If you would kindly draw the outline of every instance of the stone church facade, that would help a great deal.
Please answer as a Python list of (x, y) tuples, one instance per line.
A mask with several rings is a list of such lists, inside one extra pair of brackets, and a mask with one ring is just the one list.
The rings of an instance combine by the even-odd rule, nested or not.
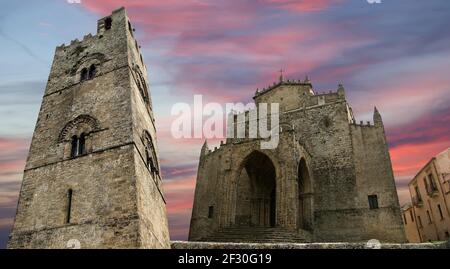
[[(400, 208), (382, 119), (376, 107), (373, 116), (373, 123), (357, 123), (346, 99), (344, 87), (340, 85), (336, 92), (316, 93), (309, 79), (298, 81), (284, 80), (280, 76), (280, 81), (267, 89), (257, 90), (254, 99), (256, 106), (261, 103), (279, 103), (280, 109), (279, 115), (280, 129), (278, 148), (272, 149), (261, 149), (261, 138), (229, 138), (217, 148), (211, 151), (206, 143), (201, 150), (189, 236), (189, 241), (272, 242), (347, 242), (377, 239), (383, 242), (406, 242)], [(249, 117), (246, 112), (244, 124), (248, 125)]]
[(34, 133), (24, 173), (15, 222), (7, 248), (62, 248), (71, 247), (92, 248), (170, 248), (165, 202), (163, 193), (157, 147), (155, 123), (150, 96), (148, 92), (147, 71), (125, 9), (121, 8), (98, 21), (97, 35), (86, 35), (82, 41), (74, 40), (68, 45), (57, 47)]

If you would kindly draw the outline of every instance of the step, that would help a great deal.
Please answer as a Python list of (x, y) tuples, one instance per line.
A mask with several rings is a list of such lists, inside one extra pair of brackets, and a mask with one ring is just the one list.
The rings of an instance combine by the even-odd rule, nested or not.
[(302, 230), (298, 231), (291, 231), (281, 227), (226, 227), (228, 228), (223, 228), (204, 239), (203, 241), (222, 242), (244, 242), (265, 243), (288, 242), (310, 242), (312, 237), (310, 233), (307, 231)]

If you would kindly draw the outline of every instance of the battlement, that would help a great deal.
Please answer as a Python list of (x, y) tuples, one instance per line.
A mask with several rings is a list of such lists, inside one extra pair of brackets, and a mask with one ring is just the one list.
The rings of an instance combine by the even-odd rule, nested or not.
[(307, 76), (304, 80), (289, 80), (291, 79), (285, 80), (284, 81), (282, 77), (278, 82), (274, 82), (273, 84), (266, 87), (261, 90), (258, 87), (255, 93), (254, 99), (260, 95), (264, 94), (280, 86), (286, 85), (287, 86), (307, 86), (311, 88), (311, 93), (314, 94), (314, 91), (312, 90), (312, 86), (311, 82)]
[(67, 49), (71, 47), (76, 47), (86, 43), (88, 43), (94, 40), (103, 38), (105, 31), (111, 29), (112, 25), (115, 20), (120, 21), (125, 19), (128, 23), (125, 7), (120, 8), (115, 10), (109, 15), (102, 18), (97, 21), (97, 34), (94, 35), (90, 33), (84, 36), (82, 40), (77, 39), (71, 40), (69, 44), (64, 43), (56, 47), (56, 51), (57, 50)]
[[(133, 32), (134, 30), (124, 8), (120, 8), (97, 21), (97, 35), (90, 33), (86, 35), (81, 39), (77, 38), (68, 43), (56, 47), (55, 55), (46, 91), (46, 95), (76, 85), (83, 81), (82, 74), (83, 69), (88, 69), (94, 66), (97, 76), (103, 75), (116, 69), (124, 67), (128, 65), (139, 71), (141, 79), (139, 81), (149, 83), (142, 74), (147, 73), (147, 69), (144, 63), (140, 48)], [(149, 88), (146, 86), (140, 85), (144, 88)]]
[(351, 122), (350, 124), (356, 127), (363, 127), (361, 128), (368, 127), (375, 127), (375, 123), (374, 125), (373, 123), (369, 121), (363, 122), (365, 121), (361, 121), (358, 123), (355, 121)]
[(209, 148), (206, 140), (202, 148), (202, 156), (206, 156), (206, 155), (218, 153), (222, 151), (223, 151), (224, 147), (228, 145), (226, 141), (220, 141), (220, 145), (218, 146), (216, 146), (212, 149)]
[(351, 123), (350, 121), (351, 126), (352, 126), (356, 128), (361, 128), (366, 129), (379, 127), (383, 127), (383, 124), (381, 116), (379, 112), (375, 106), (374, 110), (373, 119), (373, 124), (371, 121), (367, 121), (364, 123), (363, 121), (359, 121), (359, 123), (356, 122), (356, 120), (352, 119)]
[(73, 40), (68, 44), (67, 45), (64, 43), (59, 46), (56, 47), (56, 50), (67, 49), (71, 47), (74, 47), (79, 46), (84, 43), (88, 43), (96, 39), (98, 39), (98, 37), (97, 35), (93, 35), (90, 33), (86, 35), (85, 35), (81, 41), (78, 38)]

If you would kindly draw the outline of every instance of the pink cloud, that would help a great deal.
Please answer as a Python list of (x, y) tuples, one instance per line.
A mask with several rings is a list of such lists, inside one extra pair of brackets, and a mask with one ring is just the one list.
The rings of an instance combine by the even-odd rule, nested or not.
[(396, 177), (410, 177), (411, 180), (419, 170), (434, 156), (450, 146), (450, 139), (448, 138), (439, 141), (435, 141), (422, 143), (417, 143), (405, 144), (394, 147), (390, 149), (390, 153), (393, 166), (394, 173)]
[(323, 10), (337, 4), (342, 3), (342, 0), (266, 0), (266, 2), (277, 5), (279, 7), (288, 10), (300, 12), (311, 12)]
[(0, 138), (0, 178), (10, 177), (12, 175), (17, 174), (21, 174), (24, 168), (29, 146), (30, 141), (29, 139), (15, 138)]
[(102, 0), (94, 1), (83, 1), (83, 5), (90, 11), (104, 15), (108, 15), (113, 10), (122, 6), (126, 7), (129, 15), (133, 22), (145, 27), (144, 30), (148, 33), (162, 35), (174, 35), (194, 29), (206, 29), (219, 31), (226, 28), (243, 26), (241, 25), (252, 22), (256, 11), (252, 4), (245, 2), (234, 3), (217, 1), (204, 2), (197, 0), (174, 0), (164, 1), (152, 0), (148, 1), (140, 0), (114, 0), (112, 1)]

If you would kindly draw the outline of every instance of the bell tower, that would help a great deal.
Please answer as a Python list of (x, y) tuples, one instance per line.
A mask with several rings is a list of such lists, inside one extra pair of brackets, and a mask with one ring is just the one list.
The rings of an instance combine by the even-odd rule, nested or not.
[(170, 247), (165, 201), (162, 189), (152, 102), (149, 94), (147, 72), (138, 44), (133, 35), (133, 29), (123, 7), (97, 22), (97, 35), (88, 34), (81, 40), (74, 40), (70, 44), (57, 47), (33, 136), (24, 172), (15, 222), (7, 248), (63, 248), (77, 246), (84, 248), (166, 248)]

